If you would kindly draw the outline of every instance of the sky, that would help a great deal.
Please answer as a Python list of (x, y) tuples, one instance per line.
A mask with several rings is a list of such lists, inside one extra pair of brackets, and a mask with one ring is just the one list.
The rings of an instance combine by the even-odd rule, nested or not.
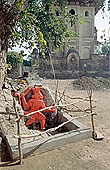
[[(94, 23), (97, 30), (97, 39), (100, 43), (101, 42), (104, 40), (105, 37), (106, 39), (110, 38), (110, 23), (109, 25), (110, 17), (110, 11), (108, 11), (108, 0), (106, 0), (105, 5), (105, 12), (103, 13), (101, 8), (97, 14), (96, 13), (95, 19), (95, 23)], [(32, 51), (33, 50), (27, 50), (23, 48), (16, 47), (12, 50), (19, 52), (22, 50), (24, 50), (25, 54), (29, 55)], [(101, 39), (101, 36), (103, 36), (103, 39)]]
[(98, 41), (102, 41), (104, 40), (99, 37), (103, 36), (104, 37), (103, 35), (105, 34), (105, 38), (108, 39), (110, 36), (110, 23), (109, 25), (110, 17), (110, 11), (108, 11), (108, 4), (106, 0), (105, 7), (105, 12), (103, 13), (101, 8), (97, 14), (96, 13), (95, 20), (95, 25), (97, 29), (98, 33), (97, 31), (98, 39)]
[(24, 54), (28, 55), (32, 53), (33, 50), (27, 49), (21, 47), (20, 49), (19, 46), (14, 47), (12, 50), (8, 50), (10, 51), (15, 51), (19, 53), (19, 52), (23, 50), (24, 52)]

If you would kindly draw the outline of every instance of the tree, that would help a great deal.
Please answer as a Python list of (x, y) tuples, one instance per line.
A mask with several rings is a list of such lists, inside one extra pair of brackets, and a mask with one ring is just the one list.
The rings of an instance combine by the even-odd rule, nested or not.
[[(31, 0), (0, 0), (0, 80), (1, 78), (0, 85), (0, 90), (4, 81), (5, 73), (6, 57), (9, 45), (13, 47), (16, 43), (22, 45), (25, 41), (27, 49), (28, 48), (30, 48), (36, 44), (41, 48), (41, 46), (43, 51), (50, 42), (52, 48), (55, 47), (55, 48), (60, 46), (61, 45), (64, 38), (69, 33), (67, 30), (67, 25), (65, 24), (64, 17), (66, 18), (67, 17), (71, 15), (65, 11), (64, 7), (66, 0)], [(74, 21), (77, 16), (76, 17), (72, 17)], [(62, 16), (58, 18), (56, 14), (60, 16)]]
[(17, 26), (13, 29), (13, 33), (11, 36), (12, 41), (11, 46), (13, 46), (17, 43), (16, 42), (21, 45), (22, 45), (24, 41), (26, 45), (25, 47), (28, 48), (30, 48), (34, 46), (35, 43), (39, 48), (45, 49), (47, 46), (51, 46), (52, 49), (57, 48), (61, 46), (64, 39), (66, 37), (70, 35), (70, 33), (68, 30), (68, 22), (70, 22), (69, 19), (70, 18), (75, 25), (77, 18), (78, 20), (78, 15), (76, 15), (72, 16), (64, 7), (66, 0), (60, 0), (58, 4), (57, 1), (58, 0), (43, 0), (36, 3), (36, 0), (29, 0), (27, 8), (21, 12), (19, 16), (19, 20), (16, 25)]
[(23, 56), (20, 54), (16, 52), (12, 51), (13, 52), (8, 52), (7, 59), (7, 64), (11, 64), (11, 65), (13, 69), (16, 68), (17, 68), (18, 63), (23, 63)]
[(23, 59), (23, 65), (26, 66), (32, 66), (32, 55), (31, 54), (27, 56), (29, 57), (25, 58), (27, 59)]
[[(27, 48), (31, 48), (34, 44), (38, 45), (38, 49), (42, 47), (42, 52), (44, 51), (46, 47), (53, 49), (61, 46), (64, 39), (70, 35), (70, 33), (68, 30), (68, 26), (67, 28), (68, 21), (71, 21), (72, 25), (74, 25), (78, 19), (78, 15), (73, 15), (70, 13), (64, 8), (67, 1), (68, 0), (0, 0), (0, 92), (4, 80), (5, 74), (6, 57), (9, 45), (11, 47), (13, 47), (16, 43), (21, 45), (22, 47), (23, 42), (25, 42)], [(97, 1), (101, 1), (99, 0), (94, 0)]]
[(110, 42), (108, 41), (106, 41), (102, 43), (99, 48), (98, 53), (104, 55), (110, 55)]
[(6, 58), (8, 50), (8, 45), (9, 41), (12, 31), (15, 26), (18, 19), (18, 17), (21, 11), (21, 7), (23, 8), (25, 6), (26, 0), (22, 1), (23, 0), (0, 0), (0, 93), (1, 93), (3, 82), (5, 77), (6, 69)]

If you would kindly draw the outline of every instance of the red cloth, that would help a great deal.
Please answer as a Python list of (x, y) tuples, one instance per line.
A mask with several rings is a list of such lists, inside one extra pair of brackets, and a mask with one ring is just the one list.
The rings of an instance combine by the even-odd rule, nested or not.
[[(29, 113), (34, 112), (38, 110), (42, 109), (46, 107), (44, 102), (43, 100), (43, 96), (40, 91), (40, 88), (38, 87), (34, 87), (36, 88), (28, 88), (25, 92), (21, 94), (21, 98), (24, 111), (24, 113), (25, 115)], [(46, 118), (43, 114), (44, 113), (38, 112), (36, 113), (35, 113), (30, 116), (33, 119), (29, 119), (27, 120), (25, 125), (28, 126), (33, 123), (37, 120), (41, 121), (40, 122), (41, 129), (44, 129), (45, 128), (45, 124)], [(33, 99), (30, 99), (26, 102), (25, 96), (31, 89), (33, 93), (32, 98)], [(56, 110), (56, 108), (54, 107), (51, 109), (47, 109), (43, 112), (55, 112)]]

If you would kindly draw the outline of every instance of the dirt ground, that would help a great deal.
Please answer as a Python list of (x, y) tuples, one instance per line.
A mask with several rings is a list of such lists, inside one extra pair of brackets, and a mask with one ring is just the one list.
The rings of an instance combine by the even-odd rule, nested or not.
[[(0, 163), (0, 170), (110, 170), (110, 90), (103, 89), (105, 90), (101, 91), (94, 91), (93, 94), (93, 98), (96, 102), (95, 105), (97, 106), (95, 110), (96, 110), (97, 116), (95, 116), (95, 126), (96, 130), (100, 132), (104, 135), (104, 139), (100, 141), (96, 141), (92, 139), (85, 140), (77, 143), (73, 143), (62, 146), (52, 151), (29, 157), (24, 159), (24, 164), (22, 165), (15, 165), (9, 166), (4, 163)], [(60, 81), (59, 82), (59, 89), (62, 93), (64, 89), (67, 85), (66, 94), (67, 94), (73, 97), (80, 96), (85, 97), (87, 96), (87, 92), (82, 90), (73, 90), (71, 82), (73, 80), (62, 80)], [(52, 80), (46, 80), (47, 85), (48, 84), (50, 88), (55, 89), (55, 82)], [(91, 126), (90, 118), (86, 117), (84, 120), (80, 120), (86, 124), (86, 125)], [(83, 104), (80, 106), (82, 107), (85, 105)]]

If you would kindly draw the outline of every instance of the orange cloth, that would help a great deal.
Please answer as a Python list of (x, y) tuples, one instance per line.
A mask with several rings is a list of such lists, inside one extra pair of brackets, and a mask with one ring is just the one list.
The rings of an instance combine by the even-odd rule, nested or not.
[[(27, 126), (28, 126), (33, 123), (37, 120), (40, 122), (40, 127), (41, 129), (45, 129), (45, 123), (46, 119), (44, 115), (40, 112), (36, 112), (38, 113), (35, 113), (29, 117), (33, 118), (32, 119), (28, 119), (25, 124)], [(26, 115), (26, 112), (25, 113)]]
[[(38, 87), (34, 87), (36, 88), (28, 88), (25, 92), (21, 94), (21, 98), (24, 111), (24, 113), (25, 115), (29, 113), (34, 112), (38, 110), (42, 109), (46, 107), (44, 102), (43, 100), (43, 96), (40, 91), (40, 88)], [(25, 124), (27, 126), (28, 126), (33, 123), (37, 120), (41, 121), (40, 122), (41, 129), (44, 129), (45, 128), (45, 124), (46, 118), (43, 114), (44, 113), (38, 112), (30, 116), (33, 119), (28, 119)], [(25, 97), (25, 96), (31, 89), (33, 93), (32, 98), (33, 99), (29, 99), (27, 103)], [(56, 108), (54, 107), (51, 109), (47, 109), (43, 112), (55, 112), (56, 110)]]

